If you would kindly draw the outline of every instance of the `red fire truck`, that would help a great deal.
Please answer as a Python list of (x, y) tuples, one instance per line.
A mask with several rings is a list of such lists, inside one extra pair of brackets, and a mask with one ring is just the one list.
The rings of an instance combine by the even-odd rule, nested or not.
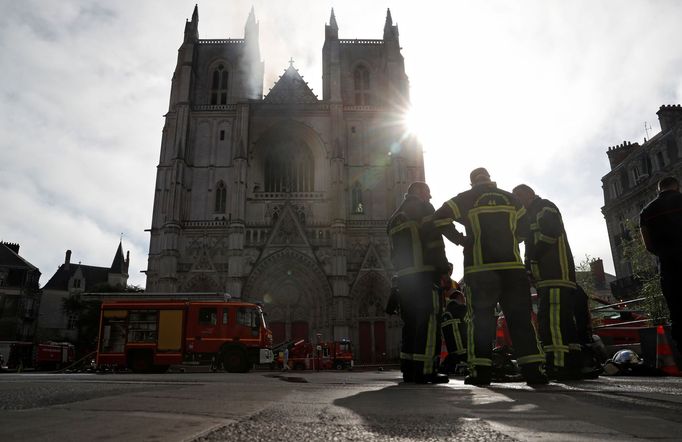
[(13, 341), (0, 344), (6, 344), (8, 352), (7, 367), (11, 369), (30, 368), (37, 370), (48, 369), (46, 370), (60, 369), (74, 362), (75, 356), (74, 346), (67, 342), (54, 342), (50, 341), (36, 344), (29, 342)]
[(200, 363), (217, 363), (229, 372), (248, 372), (254, 363), (268, 364), (273, 362), (272, 343), (272, 333), (266, 326), (261, 306), (247, 302), (198, 300), (198, 296), (165, 295), (170, 299), (151, 298), (148, 293), (133, 299), (107, 300), (102, 303), (96, 365), (101, 366), (126, 367), (136, 372), (165, 371), (171, 365), (185, 362)]
[[(349, 369), (353, 368), (353, 358), (351, 342), (347, 340), (328, 342), (321, 342), (313, 344), (300, 340), (292, 345), (289, 350), (288, 364), (289, 368), (296, 370), (325, 370), (334, 369), (338, 370)], [(278, 365), (282, 367), (283, 361), (278, 358)]]

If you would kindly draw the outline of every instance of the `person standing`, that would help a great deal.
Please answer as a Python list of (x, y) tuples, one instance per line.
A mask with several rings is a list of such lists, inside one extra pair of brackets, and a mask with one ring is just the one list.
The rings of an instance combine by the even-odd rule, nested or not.
[(476, 168), (470, 174), (471, 188), (447, 201), (437, 210), (434, 218), (438, 222), (457, 222), (465, 226), (467, 238), (464, 245), (464, 277), (467, 312), (467, 355), (470, 373), (465, 379), (466, 385), (489, 385), (492, 379), (492, 345), (495, 334), (495, 306), (500, 303), (507, 319), (517, 358), (526, 382), (530, 385), (548, 383), (543, 366), (545, 357), (531, 321), (531, 302), (530, 287), (518, 245), (528, 231), (524, 208), (514, 195), (498, 188), (485, 168)]
[(547, 371), (550, 378), (557, 379), (577, 379), (581, 377), (581, 356), (575, 319), (575, 292), (577, 287), (574, 262), (560, 212), (555, 204), (538, 196), (530, 186), (521, 183), (511, 191), (525, 207), (530, 225), (530, 233), (525, 241), (525, 255), (526, 267), (530, 272), (538, 293), (538, 320), (539, 332), (547, 360)]
[(399, 309), (403, 322), (400, 359), (404, 382), (431, 383), (448, 383), (448, 377), (436, 373), (441, 343), (439, 321), (441, 310), (440, 297), (437, 285), (442, 274), (447, 274), (447, 263), (442, 236), (432, 221), (434, 209), (430, 202), (431, 197), (428, 185), (423, 182), (415, 182), (410, 185), (402, 203), (389, 220), (387, 227), (393, 265), (396, 275), (396, 286), (400, 304)]
[(679, 182), (675, 177), (669, 176), (660, 180), (658, 184), (658, 196), (646, 206), (642, 210), (640, 214), (640, 232), (647, 250), (658, 257), (659, 265), (661, 290), (669, 308), (671, 323), (671, 333), (678, 349), (682, 352), (682, 287), (682, 195), (679, 188)]

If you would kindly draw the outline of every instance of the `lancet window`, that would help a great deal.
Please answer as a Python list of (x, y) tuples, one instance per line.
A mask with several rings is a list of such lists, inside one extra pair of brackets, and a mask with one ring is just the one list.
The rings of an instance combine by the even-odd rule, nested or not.
[(228, 80), (228, 72), (221, 63), (213, 72), (211, 83), (211, 94), (210, 105), (222, 105), (227, 104)]
[(368, 68), (363, 65), (359, 65), (354, 71), (354, 80), (355, 102), (356, 105), (371, 105), (370, 94), (370, 74)]

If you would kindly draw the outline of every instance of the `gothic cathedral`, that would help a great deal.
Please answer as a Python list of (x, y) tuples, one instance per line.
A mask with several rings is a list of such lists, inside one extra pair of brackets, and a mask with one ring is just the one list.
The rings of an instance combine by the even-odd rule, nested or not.
[(370, 363), (399, 358), (400, 321), (383, 313), (390, 287), (391, 267), (385, 226), (411, 181), (424, 180), (423, 155), (416, 138), (406, 134), (402, 118), (409, 101), (409, 86), (400, 49), (398, 30), (388, 10), (382, 39), (341, 39), (333, 10), (325, 32), (322, 61), (323, 99), (317, 97), (291, 62), (266, 95), (262, 94), (264, 65), (260, 58), (259, 27), (252, 8), (241, 39), (199, 39), (197, 7), (187, 24), (172, 81), (169, 106), (163, 130), (154, 201), (146, 292), (228, 292), (235, 298), (262, 303), (276, 343), (287, 339), (326, 340), (352, 339), (356, 361)]

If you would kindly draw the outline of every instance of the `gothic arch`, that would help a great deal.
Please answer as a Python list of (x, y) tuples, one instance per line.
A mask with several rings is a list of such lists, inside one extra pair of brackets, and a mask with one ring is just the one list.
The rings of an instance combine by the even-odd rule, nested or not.
[(265, 171), (267, 159), (269, 154), (280, 147), (285, 147), (293, 156), (299, 152), (303, 156), (309, 156), (312, 172), (312, 184), (309, 190), (318, 192), (327, 190), (329, 173), (328, 147), (318, 132), (304, 123), (289, 119), (285, 119), (271, 126), (257, 137), (250, 155), (253, 173), (249, 173), (250, 189), (257, 183), (262, 186), (265, 182)]
[(218, 291), (218, 285), (214, 279), (204, 273), (198, 273), (189, 279), (183, 284), (183, 291), (192, 292), (212, 292), (214, 293)]
[(361, 272), (351, 290), (351, 311), (349, 316), (352, 330), (351, 334), (359, 361), (365, 363), (382, 363), (399, 357), (399, 351), (400, 332), (399, 321), (394, 317), (389, 317), (384, 310), (390, 291), (390, 282), (383, 272), (371, 270)]
[(331, 318), (332, 296), (331, 288), (324, 273), (315, 260), (295, 250), (286, 248), (269, 256), (256, 264), (243, 289), (243, 298), (248, 301), (263, 303), (268, 322), (286, 324), (286, 338), (291, 338), (293, 323), (306, 323), (310, 339), (317, 333), (322, 333), (326, 340), (332, 338)]

